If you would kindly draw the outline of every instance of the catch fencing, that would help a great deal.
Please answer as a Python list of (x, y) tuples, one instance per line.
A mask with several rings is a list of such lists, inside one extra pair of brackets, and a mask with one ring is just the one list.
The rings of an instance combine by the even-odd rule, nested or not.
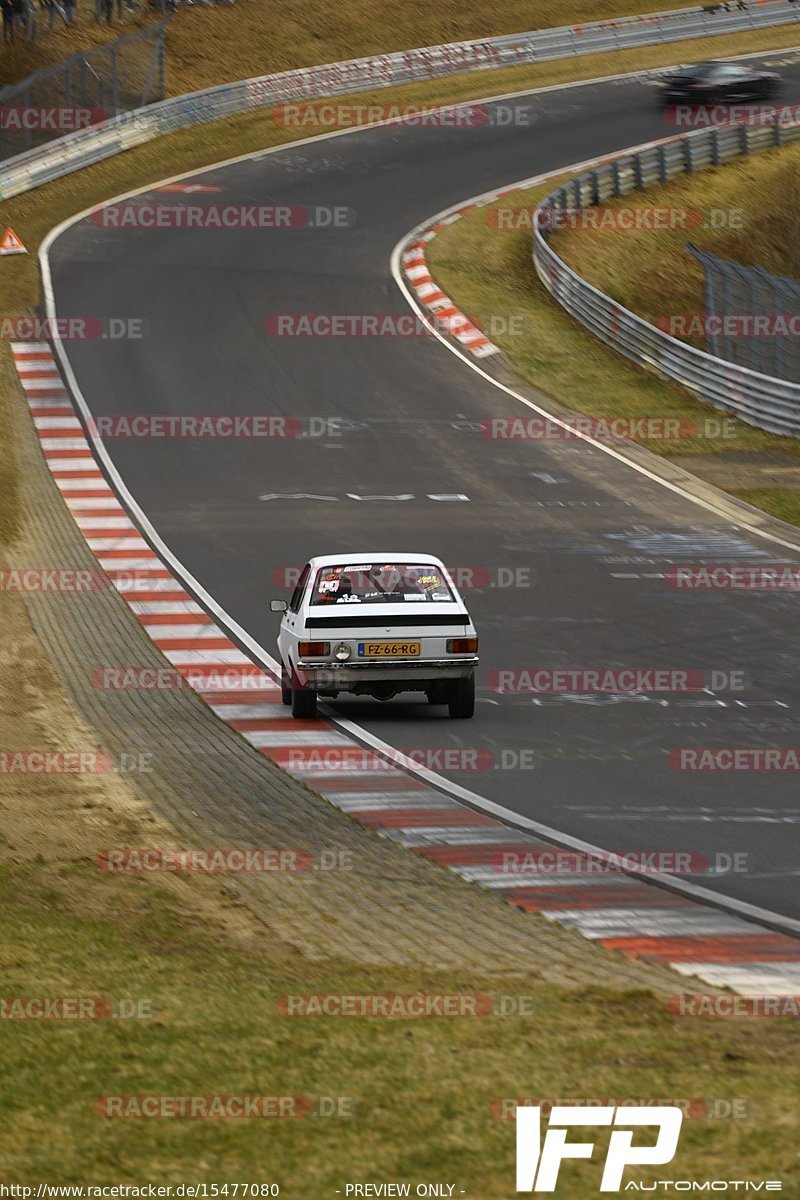
[(800, 281), (787, 277), (773, 275), (765, 270), (722, 259), (709, 252), (702, 252), (690, 244), (686, 247), (704, 268), (705, 330), (707, 351), (715, 356), (762, 373), (800, 384)]
[(571, 316), (606, 345), (647, 370), (684, 386), (700, 399), (767, 431), (800, 437), (800, 385), (718, 357), (671, 336), (619, 304), (582, 278), (559, 257), (551, 242), (554, 231), (574, 220), (575, 212), (653, 185), (665, 183), (678, 175), (722, 164), (736, 157), (788, 143), (800, 139), (800, 122), (785, 126), (778, 121), (772, 125), (716, 127), (695, 132), (618, 157), (576, 177), (547, 196), (537, 210), (533, 235), (533, 260), (539, 278), (554, 298)]
[(141, 144), (162, 134), (291, 101), (367, 91), (420, 80), (641, 46), (800, 22), (800, 3), (792, 0), (759, 0), (742, 8), (717, 4), (620, 18), (598, 22), (424, 48), (294, 70), (232, 83), (152, 104), (115, 117), (101, 125), (73, 133), (9, 159), (0, 166), (0, 201)]
[(164, 47), (166, 30), (170, 17), (122, 37), (107, 45), (74, 55), (56, 66), (35, 72), (21, 83), (0, 90), (0, 160), (12, 159), (63, 136), (66, 130), (98, 125), (118, 115), (163, 100), (165, 93), (164, 66)]

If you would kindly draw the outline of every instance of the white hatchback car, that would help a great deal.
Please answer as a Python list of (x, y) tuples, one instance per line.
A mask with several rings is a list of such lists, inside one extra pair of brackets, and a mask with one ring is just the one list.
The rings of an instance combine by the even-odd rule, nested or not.
[(282, 700), (297, 718), (310, 718), (316, 713), (317, 696), (336, 697), (341, 691), (387, 700), (402, 692), (423, 692), (432, 704), (447, 704), (451, 718), (472, 718), (474, 711), (478, 638), (468, 611), (444, 565), (432, 555), (392, 554), (329, 554), (312, 558), (303, 569), (290, 601), (272, 600), (270, 609), (284, 613), (277, 642), (282, 670)]

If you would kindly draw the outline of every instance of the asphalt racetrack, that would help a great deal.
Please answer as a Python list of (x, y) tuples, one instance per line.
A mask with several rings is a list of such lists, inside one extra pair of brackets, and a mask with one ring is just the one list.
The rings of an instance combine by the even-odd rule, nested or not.
[[(278, 618), (268, 612), (269, 598), (287, 595), (284, 570), (323, 552), (427, 551), (475, 573), (465, 594), (482, 638), (475, 720), (450, 721), (444, 708), (343, 698), (330, 707), (399, 750), (488, 750), (474, 759), (441, 759), (443, 776), (557, 830), (618, 852), (693, 851), (724, 867), (739, 853), (741, 870), (698, 876), (694, 882), (784, 915), (800, 918), (800, 811), (796, 772), (684, 771), (670, 766), (670, 752), (697, 747), (790, 747), (796, 744), (800, 662), (797, 593), (676, 592), (660, 576), (675, 564), (798, 562), (800, 555), (782, 550), (658, 484), (594, 446), (578, 441), (506, 441), (483, 438), (475, 427), (488, 416), (531, 415), (430, 336), (277, 337), (278, 314), (408, 314), (389, 267), (393, 248), (419, 222), (478, 193), (669, 134), (645, 78), (566, 88), (506, 101), (529, 109), (530, 125), (382, 126), (310, 142), (197, 175), (190, 181), (220, 192), (158, 195), (159, 202), (283, 205), (347, 209), (343, 226), (283, 229), (113, 229), (82, 219), (58, 236), (50, 254), (57, 313), (143, 320), (147, 337), (69, 342), (66, 354), (94, 417), (115, 414), (292, 414), (312, 436), (285, 438), (110, 438), (105, 444), (128, 487), (170, 549), (223, 608), (273, 655)], [(570, 667), (702, 671), (709, 691), (641, 696), (498, 693), (496, 672)], [(800, 63), (781, 67), (787, 101), (800, 99)], [(744, 672), (742, 691), (711, 686), (713, 672)]]

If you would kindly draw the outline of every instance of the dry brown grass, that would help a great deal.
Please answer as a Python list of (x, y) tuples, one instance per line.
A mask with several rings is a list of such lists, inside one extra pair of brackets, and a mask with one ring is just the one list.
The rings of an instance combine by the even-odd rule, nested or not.
[[(648, 12), (659, 6), (652, 0), (535, 0), (506, 0), (501, 7), (450, 0), (432, 5), (426, 0), (411, 0), (399, 5), (380, 0), (293, 0), (277, 5), (258, 0), (238, 0), (234, 6), (207, 7), (197, 4), (176, 14), (169, 33), (169, 92), (179, 94), (226, 81), (300, 66), (453, 41)], [(149, 10), (129, 14), (123, 27), (94, 24), (94, 0), (77, 0), (78, 25), (68, 31), (61, 22), (51, 31), (41, 19), (37, 46), (19, 43), (12, 47), (0, 47), (0, 84), (23, 78), (33, 70), (58, 62), (72, 53), (94, 47), (154, 20)]]
[[(703, 271), (698, 261), (685, 250), (688, 241), (705, 251), (777, 274), (800, 279), (800, 144), (741, 158), (724, 166), (675, 179), (669, 184), (607, 202), (608, 209), (639, 207), (680, 210), (691, 208), (703, 213), (703, 222), (698, 228), (671, 230), (637, 230), (602, 233), (585, 228), (559, 234), (554, 243), (563, 259), (624, 306), (655, 322), (666, 314), (703, 312)], [(738, 214), (734, 226), (713, 228), (713, 211)]]
[[(672, 459), (715, 486), (786, 521), (800, 525), (800, 441), (760, 431), (731, 417), (721, 424), (718, 413), (700, 403), (686, 391), (641, 370), (609, 350), (570, 319), (539, 283), (530, 260), (530, 230), (502, 231), (486, 207), (444, 229), (431, 244), (428, 255), (434, 277), (465, 311), (482, 324), (510, 307), (527, 317), (527, 335), (495, 339), (525, 379), (569, 408), (604, 419), (668, 415), (697, 425), (697, 434), (674, 442), (652, 440), (648, 449)], [(744, 210), (745, 224), (738, 230), (693, 229), (690, 236), (700, 247), (788, 274), (797, 256), (799, 146), (743, 158), (718, 169), (678, 178), (668, 185), (609, 201), (609, 207), (640, 206)], [(601, 232), (590, 228), (557, 234), (553, 243), (568, 263), (618, 302), (654, 322), (665, 314), (703, 311), (702, 268), (686, 251), (687, 231)], [(498, 207), (528, 209), (553, 188), (552, 184), (504, 196)]]

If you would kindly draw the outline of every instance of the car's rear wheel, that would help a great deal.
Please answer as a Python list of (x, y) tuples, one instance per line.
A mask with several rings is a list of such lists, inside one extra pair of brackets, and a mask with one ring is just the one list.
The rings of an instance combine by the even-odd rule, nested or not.
[(291, 680), (288, 672), (282, 664), (281, 669), (281, 698), (283, 705), (288, 706), (292, 705), (292, 693)]
[(291, 690), (291, 701), (292, 717), (300, 719), (307, 719), (312, 718), (316, 715), (317, 707), (317, 693), (312, 689), (297, 686), (293, 686)]
[(450, 718), (467, 719), (474, 715), (475, 703), (475, 683), (474, 674), (468, 678), (454, 681), (451, 685), (448, 704)]

